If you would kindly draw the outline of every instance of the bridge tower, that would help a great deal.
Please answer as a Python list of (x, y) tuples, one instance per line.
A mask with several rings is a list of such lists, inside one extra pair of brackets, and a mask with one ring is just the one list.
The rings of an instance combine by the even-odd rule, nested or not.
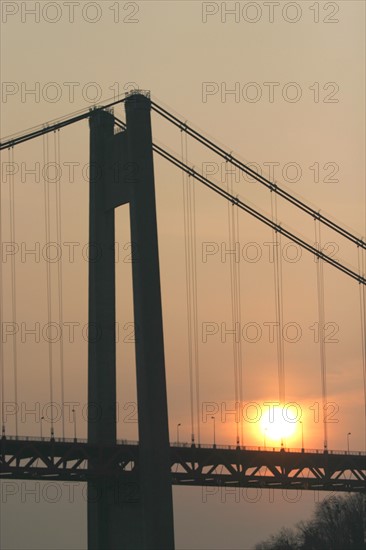
[[(127, 128), (116, 134), (113, 114), (104, 110), (96, 110), (90, 117), (90, 212), (89, 231), (91, 256), (89, 264), (89, 331), (88, 365), (88, 440), (96, 449), (94, 462), (91, 466), (96, 475), (88, 486), (88, 550), (142, 550), (174, 550), (173, 511), (170, 472), (170, 457), (162, 316), (151, 124), (151, 104), (149, 96), (141, 92), (134, 92), (126, 98), (125, 104)], [(118, 206), (128, 203), (130, 209), (134, 318), (136, 330), (136, 368), (139, 440), (139, 459), (134, 484), (126, 485), (122, 479), (111, 479), (108, 475), (108, 464), (113, 464), (113, 449), (116, 443), (115, 255), (114, 249), (115, 235), (114, 211)]]

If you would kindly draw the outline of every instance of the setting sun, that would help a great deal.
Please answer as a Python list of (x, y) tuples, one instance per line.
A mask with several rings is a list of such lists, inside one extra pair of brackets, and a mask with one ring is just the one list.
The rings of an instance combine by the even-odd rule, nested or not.
[(262, 416), (260, 423), (260, 427), (264, 437), (267, 437), (272, 440), (278, 440), (289, 437), (295, 434), (298, 425), (297, 416), (297, 411), (292, 408), (286, 407), (279, 405), (273, 405), (267, 407)]

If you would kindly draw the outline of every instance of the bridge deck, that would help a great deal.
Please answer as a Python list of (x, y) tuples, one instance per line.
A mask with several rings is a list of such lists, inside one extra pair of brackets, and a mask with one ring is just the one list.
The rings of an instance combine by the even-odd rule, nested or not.
[[(171, 445), (171, 474), (172, 484), (181, 486), (252, 487), (286, 489), (365, 492), (366, 488), (366, 454), (361, 452), (273, 449), (254, 447), (239, 448), (227, 446), (215, 446), (203, 445), (195, 447), (187, 444)], [(34, 480), (87, 481), (97, 478), (105, 478), (114, 479), (126, 484), (138, 483), (139, 451), (138, 442), (122, 441), (111, 447), (100, 447), (90, 444), (85, 440), (58, 440), (10, 437), (2, 439), (0, 445), (0, 479), (29, 479)]]

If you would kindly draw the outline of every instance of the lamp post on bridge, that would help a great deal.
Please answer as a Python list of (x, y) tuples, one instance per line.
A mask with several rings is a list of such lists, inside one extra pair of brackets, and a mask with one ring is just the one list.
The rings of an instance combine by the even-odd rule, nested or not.
[(179, 428), (181, 425), (181, 423), (178, 423), (177, 426), (177, 446), (179, 446)]
[(74, 432), (74, 442), (78, 441), (77, 440), (76, 425), (76, 412), (74, 407), (72, 410), (73, 416)]
[(213, 416), (210, 418), (213, 419), (213, 447), (216, 448), (216, 436), (215, 421), (215, 417)]
[(348, 432), (347, 435), (347, 451), (349, 454), (350, 450), (350, 444), (349, 440), (351, 433), (352, 432)]
[(304, 452), (304, 434), (303, 423), (304, 422), (300, 421), (299, 422), (301, 426), (301, 434), (302, 446), (301, 451)]
[(44, 421), (44, 416), (41, 416), (40, 419), (40, 437), (42, 441), (43, 438), (42, 422), (43, 419)]

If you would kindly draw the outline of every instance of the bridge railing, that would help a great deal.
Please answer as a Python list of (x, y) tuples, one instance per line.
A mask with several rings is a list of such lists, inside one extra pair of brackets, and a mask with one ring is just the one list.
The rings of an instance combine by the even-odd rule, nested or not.
[[(330, 454), (345, 455), (366, 456), (366, 452), (362, 451), (329, 450), (319, 449), (282, 447), (258, 446), (243, 446), (231, 445), (209, 444), (200, 444), (192, 445), (192, 443), (184, 442), (171, 442), (171, 446), (177, 448), (190, 448), (194, 446), (199, 449), (201, 448), (208, 449), (237, 450), (276, 452), (307, 453), (312, 454), (322, 454), (326, 453)], [(36, 437), (38, 436), (3, 436), (3, 439), (8, 440), (31, 441), (38, 441), (50, 442), (51, 438), (48, 436)], [(64, 443), (88, 443), (88, 440), (84, 438), (69, 438), (53, 437), (52, 441)], [(137, 446), (139, 442), (125, 439), (117, 439), (117, 445), (130, 445)]]
[[(42, 441), (47, 442), (51, 441), (51, 440), (50, 436), (20, 436), (6, 435), (8, 436), (3, 436), (2, 439), (8, 440), (31, 441)], [(71, 443), (76, 441), (79, 442), (83, 443), (87, 443), (87, 439), (77, 438), (75, 441), (75, 438), (70, 438), (54, 437), (53, 436), (52, 441), (59, 442), (69, 442)]]
[[(362, 451), (354, 451), (334, 450), (314, 449), (306, 448), (302, 449), (300, 448), (260, 446), (246, 446), (210, 444), (197, 444), (196, 447), (199, 448), (220, 449), (239, 450), (260, 451), (275, 452), (288, 452), (320, 454), (326, 453), (331, 454), (356, 455), (366, 455), (366, 452)], [(185, 448), (192, 447), (191, 443), (176, 442), (172, 442), (171, 445), (178, 448)]]

